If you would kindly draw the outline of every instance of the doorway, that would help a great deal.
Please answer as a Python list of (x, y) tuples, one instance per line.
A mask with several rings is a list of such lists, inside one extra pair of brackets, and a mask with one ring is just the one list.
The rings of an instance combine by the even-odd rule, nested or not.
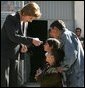
[[(45, 59), (44, 60), (45, 55), (44, 57), (45, 53), (43, 49), (43, 44), (37, 47), (33, 45), (34, 46), (29, 47), (30, 59), (30, 74), (29, 78), (30, 82), (36, 82), (36, 80), (34, 78), (36, 71), (39, 67), (43, 68), (44, 61)], [(34, 38), (38, 38), (42, 41), (43, 41), (44, 43), (47, 38), (47, 21), (45, 20), (35, 20), (31, 23), (28, 23), (27, 36), (34, 37)]]

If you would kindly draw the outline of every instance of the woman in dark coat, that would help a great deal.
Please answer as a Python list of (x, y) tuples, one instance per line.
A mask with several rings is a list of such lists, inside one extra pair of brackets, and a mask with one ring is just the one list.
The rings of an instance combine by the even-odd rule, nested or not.
[[(29, 47), (30, 45), (34, 44), (35, 46), (39, 46), (40, 44), (40, 40), (38, 39), (36, 40), (35, 38), (27, 37), (22, 36), (21, 27), (21, 21), (26, 22), (32, 22), (32, 20), (34, 20), (40, 17), (41, 15), (40, 9), (38, 5), (36, 3), (32, 2), (30, 2), (21, 9), (17, 13), (11, 14), (7, 16), (5, 21), (1, 30), (1, 87), (5, 87), (7, 86), (6, 84), (11, 87), (16, 87), (17, 85), (17, 75), (15, 61), (18, 57), (17, 55), (19, 50), (20, 44), (23, 44)], [(8, 68), (9, 70), (9, 81), (7, 81), (6, 76), (6, 74), (5, 74)]]

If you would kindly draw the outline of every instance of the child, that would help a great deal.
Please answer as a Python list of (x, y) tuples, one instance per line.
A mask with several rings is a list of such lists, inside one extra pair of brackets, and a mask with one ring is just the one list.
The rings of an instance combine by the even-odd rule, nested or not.
[(35, 78), (39, 83), (40, 81), (40, 86), (43, 87), (63, 87), (62, 82), (62, 77), (61, 72), (60, 74), (57, 70), (57, 67), (60, 66), (60, 62), (62, 61), (64, 56), (64, 52), (60, 49), (60, 43), (57, 39), (53, 38), (49, 38), (49, 40), (48, 38), (44, 46), (44, 51), (46, 51), (45, 57), (46, 55), (46, 61), (47, 63), (45, 68), (43, 69), (45, 70), (41, 70), (40, 67), (36, 72)]

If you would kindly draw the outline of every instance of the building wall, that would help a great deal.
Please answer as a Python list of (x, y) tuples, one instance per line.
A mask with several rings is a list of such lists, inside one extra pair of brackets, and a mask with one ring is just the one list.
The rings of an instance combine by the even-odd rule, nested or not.
[(81, 36), (84, 36), (84, 1), (75, 1), (74, 7), (76, 8), (74, 8), (75, 12), (74, 10), (75, 22), (75, 28), (78, 27), (80, 27), (82, 30)]
[[(82, 30), (82, 36), (84, 36), (84, 1), (34, 1), (37, 2), (39, 5), (41, 9), (42, 15), (43, 16), (39, 19), (42, 20), (47, 20), (48, 22), (48, 30), (50, 25), (54, 20), (58, 19), (61, 19), (65, 22), (68, 29), (74, 31), (74, 30), (76, 27), (80, 27)], [(18, 10), (22, 7), (24, 6), (24, 2), (25, 4), (29, 2), (30, 1), (1, 1), (1, 28), (2, 26), (4, 21), (7, 15)]]
[(7, 15), (17, 11), (21, 8), (23, 7), (24, 3), (23, 1), (1, 1), (1, 28), (3, 24)]
[[(65, 20), (65, 22), (67, 26), (68, 29), (69, 27), (69, 30), (73, 30), (74, 28), (74, 24), (73, 26), (74, 22), (73, 19), (74, 19), (73, 15), (74, 17), (73, 13), (74, 13), (73, 7), (74, 9), (73, 5), (73, 1), (34, 1), (38, 3), (41, 9), (42, 15), (41, 19), (39, 20), (47, 20), (48, 22), (48, 28), (49, 30), (49, 26), (54, 20), (58, 19), (62, 19), (64, 22)], [(1, 9), (2, 8), (1, 10), (3, 11), (3, 7), (4, 9), (7, 9), (7, 11), (15, 11), (19, 9), (23, 4), (20, 4), (24, 2), (15, 1), (11, 1), (11, 4), (10, 2), (9, 4), (10, 1), (1, 1), (4, 2), (3, 4), (2, 5)], [(4, 13), (0, 16), (2, 16), (2, 21), (3, 21), (7, 13), (5, 15)], [(7, 2), (8, 7), (5, 8), (4, 8), (4, 4), (5, 3)], [(25, 1), (25, 3), (29, 2), (30, 1)], [(10, 9), (10, 5), (12, 8), (13, 9)]]
[(69, 30), (73, 30), (74, 28), (74, 13), (73, 15), (74, 11), (74, 2), (72, 1), (36, 1), (39, 5), (41, 9), (42, 15), (41, 19), (44, 20), (48, 20), (48, 28), (49, 30), (49, 26), (54, 20), (58, 19), (61, 19), (65, 22), (67, 27)]

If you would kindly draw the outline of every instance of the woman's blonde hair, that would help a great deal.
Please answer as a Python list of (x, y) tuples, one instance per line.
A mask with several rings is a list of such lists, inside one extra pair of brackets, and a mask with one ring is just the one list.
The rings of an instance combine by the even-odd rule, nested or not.
[(23, 15), (25, 16), (33, 16), (37, 18), (40, 18), (41, 16), (40, 8), (38, 4), (34, 2), (31, 2), (27, 4), (20, 10), (21, 15), (25, 14)]

